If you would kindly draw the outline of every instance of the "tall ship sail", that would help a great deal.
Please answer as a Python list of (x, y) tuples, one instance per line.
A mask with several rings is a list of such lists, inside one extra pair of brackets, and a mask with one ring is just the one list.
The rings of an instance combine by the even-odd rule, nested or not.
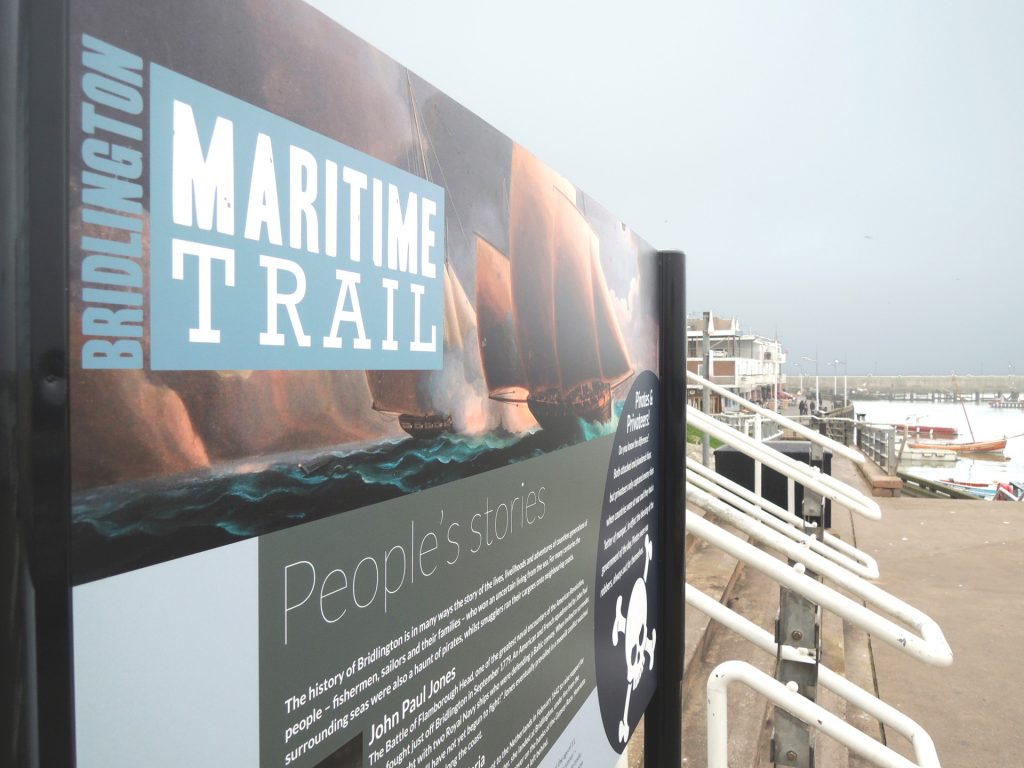
[(563, 430), (575, 427), (579, 420), (605, 422), (611, 419), (612, 389), (631, 375), (632, 367), (599, 260), (599, 242), (576, 203), (576, 188), (517, 145), (513, 149), (510, 191), (509, 253), (507, 257), (481, 238), (477, 244), (477, 297), (478, 339), (490, 396), (501, 402), (525, 402), (543, 428)]
[[(453, 430), (453, 421), (449, 411), (440, 404), (444, 399), (443, 384), (436, 382), (434, 372), (418, 370), (380, 371), (366, 371), (366, 379), (373, 399), (372, 406), (377, 411), (398, 415), (399, 424), (405, 432), (416, 438), (431, 438)], [(475, 314), (455, 273), (446, 262), (444, 273), (444, 325), (443, 340), (445, 354), (463, 349), (467, 336), (476, 325)]]
[[(451, 412), (452, 399), (458, 396), (449, 391), (442, 372), (426, 371), (396, 371), (366, 370), (366, 379), (373, 399), (372, 407), (379, 412), (398, 415), (399, 426), (412, 437), (428, 439), (454, 430)], [(451, 353), (462, 351), (471, 332), (476, 326), (476, 315), (463, 287), (446, 256), (444, 264), (444, 321), (443, 340), (444, 358), (449, 361)], [(410, 79), (408, 90), (419, 170), (424, 178), (431, 180), (427, 157), (430, 153), (429, 140), (421, 121), (421, 117)]]
[(511, 267), (508, 257), (478, 235), (477, 240), (476, 296), (477, 304), (478, 339), (485, 378), (489, 393), (493, 399), (509, 402), (525, 402), (530, 389), (520, 355), (514, 320), (511, 281)]

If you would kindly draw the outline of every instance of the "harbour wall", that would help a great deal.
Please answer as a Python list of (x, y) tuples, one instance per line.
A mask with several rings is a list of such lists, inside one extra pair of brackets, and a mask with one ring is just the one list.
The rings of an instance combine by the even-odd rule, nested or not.
[[(847, 393), (862, 392), (884, 396), (893, 394), (916, 395), (947, 395), (954, 398), (958, 390), (966, 398), (979, 394), (988, 395), (1002, 393), (1019, 392), (1024, 384), (1024, 375), (958, 375), (954, 378), (950, 375), (923, 376), (919, 375), (880, 376), (874, 375), (850, 375), (846, 377)], [(823, 395), (832, 393), (834, 377), (829, 374), (819, 376), (819, 383)], [(814, 376), (804, 373), (804, 388), (813, 387)], [(790, 387), (799, 379), (791, 374), (787, 378)], [(838, 379), (838, 387), (841, 394), (844, 383), (842, 375)]]

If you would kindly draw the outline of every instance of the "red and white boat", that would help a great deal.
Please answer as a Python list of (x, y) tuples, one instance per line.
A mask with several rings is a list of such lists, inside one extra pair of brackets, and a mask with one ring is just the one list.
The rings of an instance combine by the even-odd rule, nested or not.
[(1011, 501), (1024, 502), (1024, 482), (1012, 481), (1008, 482), (999, 482), (995, 494), (995, 500), (1000, 501)]

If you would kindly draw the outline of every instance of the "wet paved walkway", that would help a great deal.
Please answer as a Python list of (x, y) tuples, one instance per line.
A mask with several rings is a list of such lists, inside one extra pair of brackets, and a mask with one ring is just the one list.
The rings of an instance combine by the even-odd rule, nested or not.
[[(877, 558), (881, 573), (878, 585), (928, 614), (940, 624), (954, 653), (953, 666), (939, 669), (923, 664), (876, 640), (872, 646), (879, 696), (919, 722), (933, 736), (943, 768), (1024, 767), (1024, 503), (896, 498), (877, 498), (884, 512), (882, 521), (855, 520), (856, 545)], [(867, 492), (863, 479), (850, 461), (835, 459), (833, 475)], [(905, 739), (888, 731), (889, 745), (911, 758), (912, 753)]]

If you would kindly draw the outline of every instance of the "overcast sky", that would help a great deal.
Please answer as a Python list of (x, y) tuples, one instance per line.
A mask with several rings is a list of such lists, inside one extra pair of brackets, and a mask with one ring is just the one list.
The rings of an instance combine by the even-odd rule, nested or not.
[(580, 186), (656, 247), (687, 252), (688, 310), (738, 317), (744, 329), (781, 339), (792, 361), (817, 355), (826, 374), (825, 360), (847, 359), (849, 373), (1004, 373), (1024, 367), (1024, 4), (1014, 0), (882, 0), (618, 1), (519, 0), (515, 3), (449, 0), (443, 2), (315, 0), (314, 4), (519, 142)]

